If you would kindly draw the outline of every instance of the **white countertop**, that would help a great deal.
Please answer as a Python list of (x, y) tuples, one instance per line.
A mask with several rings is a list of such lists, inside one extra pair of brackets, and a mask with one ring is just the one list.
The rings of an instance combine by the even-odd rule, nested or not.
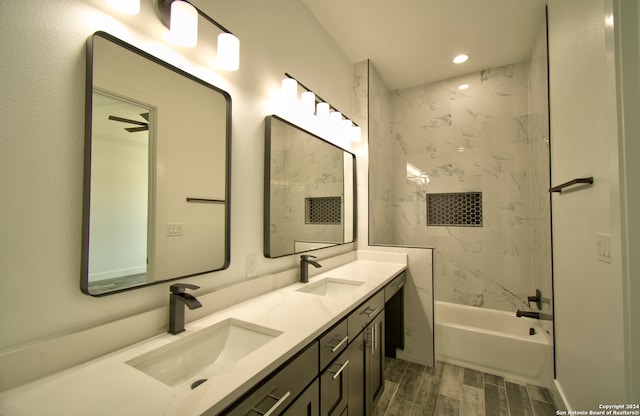
[[(186, 326), (186, 331), (177, 335), (163, 334), (97, 359), (0, 394), (0, 416), (45, 415), (83, 416), (144, 415), (199, 415), (213, 406), (218, 412), (241, 396), (243, 392), (267, 375), (391, 280), (406, 268), (406, 257), (398, 256), (405, 261), (389, 262), (358, 260), (324, 272), (310, 279), (310, 283), (329, 277), (365, 282), (344, 295), (333, 297), (320, 296), (296, 291), (306, 284), (296, 283), (238, 304), (205, 317)], [(228, 318), (234, 318), (281, 331), (283, 333), (229, 367), (208, 378), (207, 382), (192, 391), (189, 382), (170, 387), (127, 364), (128, 360), (206, 328)]]

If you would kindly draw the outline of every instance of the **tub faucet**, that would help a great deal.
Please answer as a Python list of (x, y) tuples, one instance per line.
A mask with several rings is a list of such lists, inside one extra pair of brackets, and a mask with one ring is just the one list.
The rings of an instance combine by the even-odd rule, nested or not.
[(304, 283), (308, 283), (308, 265), (310, 264), (317, 268), (323, 267), (320, 264), (310, 259), (311, 258), (316, 258), (315, 256), (309, 255), (302, 255), (300, 262), (300, 282)]
[(516, 315), (518, 318), (522, 317), (526, 317), (535, 319), (544, 320), (551, 320), (553, 319), (552, 315), (538, 312), (534, 312), (524, 311), (517, 310)]
[(190, 294), (185, 292), (186, 289), (194, 290), (199, 289), (199, 286), (181, 283), (177, 283), (170, 286), (170, 312), (169, 333), (174, 335), (184, 331), (185, 329), (185, 305), (190, 309), (196, 309), (201, 307), (202, 305), (197, 298)]

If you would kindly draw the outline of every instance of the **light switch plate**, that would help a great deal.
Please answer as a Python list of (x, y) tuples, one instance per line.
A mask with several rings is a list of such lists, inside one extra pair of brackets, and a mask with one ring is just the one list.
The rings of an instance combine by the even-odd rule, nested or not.
[(611, 237), (610, 235), (598, 233), (596, 236), (597, 255), (597, 259), (603, 262), (607, 263), (611, 263), (611, 256), (610, 252), (611, 246)]
[(183, 234), (183, 224), (181, 223), (168, 223), (167, 226), (167, 236), (182, 236)]

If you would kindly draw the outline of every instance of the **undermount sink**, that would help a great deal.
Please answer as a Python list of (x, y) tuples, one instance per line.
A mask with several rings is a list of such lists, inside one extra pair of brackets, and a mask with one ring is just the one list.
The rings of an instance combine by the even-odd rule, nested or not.
[(342, 279), (330, 278), (326, 278), (317, 282), (309, 284), (299, 289), (297, 291), (323, 296), (339, 296), (350, 292), (359, 286), (365, 283), (363, 282)]
[(283, 332), (231, 318), (207, 328), (127, 361), (129, 365), (169, 386), (174, 386), (199, 373), (210, 375), (236, 362), (279, 336)]

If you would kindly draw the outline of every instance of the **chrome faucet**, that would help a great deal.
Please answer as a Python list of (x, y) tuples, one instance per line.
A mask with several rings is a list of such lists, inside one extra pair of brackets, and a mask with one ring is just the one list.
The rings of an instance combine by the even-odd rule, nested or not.
[(168, 332), (175, 335), (185, 330), (185, 305), (190, 309), (196, 309), (201, 307), (202, 305), (197, 298), (190, 294), (185, 292), (186, 289), (194, 290), (199, 289), (199, 286), (181, 283), (177, 283), (170, 286), (170, 315), (169, 330)]
[(302, 255), (300, 262), (300, 282), (304, 283), (308, 283), (308, 265), (310, 264), (317, 268), (323, 267), (320, 264), (310, 259), (311, 258), (316, 258), (315, 256), (309, 255)]

